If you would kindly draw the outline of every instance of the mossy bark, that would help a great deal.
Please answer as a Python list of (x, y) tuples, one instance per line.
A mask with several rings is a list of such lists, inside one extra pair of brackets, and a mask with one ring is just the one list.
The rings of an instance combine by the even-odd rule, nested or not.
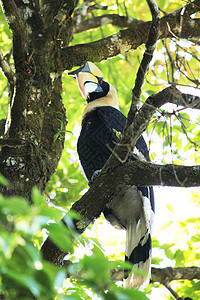
[[(62, 43), (68, 46), (71, 36), (72, 26), (71, 15), (75, 5), (74, 1), (68, 2), (67, 6), (62, 7), (63, 1), (50, 2), (41, 10), (35, 1), (26, 1), (18, 0), (14, 1), (4, 0), (3, 4), (8, 21), (13, 34), (13, 55), (15, 66), (15, 83), (13, 96), (10, 105), (10, 113), (7, 119), (7, 128), (3, 137), (0, 141), (0, 172), (7, 178), (10, 183), (7, 187), (0, 187), (0, 192), (7, 196), (15, 194), (25, 197), (31, 202), (31, 191), (33, 186), (37, 186), (42, 192), (45, 188), (46, 184), (51, 176), (55, 171), (61, 156), (64, 145), (64, 130), (66, 126), (66, 113), (62, 101), (62, 73), (55, 71), (53, 75), (51, 69), (55, 69), (55, 62), (58, 56), (58, 50)], [(65, 19), (65, 23), (61, 24), (57, 17), (59, 13), (63, 14), (63, 19)]]

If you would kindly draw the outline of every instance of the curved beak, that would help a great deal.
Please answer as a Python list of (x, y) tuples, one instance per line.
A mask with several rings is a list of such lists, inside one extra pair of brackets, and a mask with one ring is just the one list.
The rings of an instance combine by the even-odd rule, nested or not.
[(74, 79), (76, 75), (80, 73), (88, 73), (92, 74), (97, 77), (102, 78), (103, 78), (103, 74), (102, 73), (96, 65), (95, 65), (91, 62), (86, 62), (83, 66), (73, 71), (68, 73), (68, 75), (74, 77)]

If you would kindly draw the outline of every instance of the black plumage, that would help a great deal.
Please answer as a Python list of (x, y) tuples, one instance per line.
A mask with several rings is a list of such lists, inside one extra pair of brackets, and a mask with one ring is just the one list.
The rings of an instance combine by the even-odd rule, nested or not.
[[(101, 169), (109, 157), (111, 153), (111, 151), (119, 141), (116, 131), (122, 133), (125, 127), (126, 119), (124, 115), (118, 110), (112, 107), (108, 106), (104, 106), (102, 107), (98, 107), (86, 114), (82, 122), (82, 126), (79, 138), (78, 137), (77, 149), (81, 163), (85, 172), (87, 178), (90, 182), (92, 176), (96, 170)], [(145, 142), (142, 135), (137, 142), (136, 147), (142, 154), (147, 160), (148, 157), (148, 151)], [(134, 159), (134, 156), (131, 158)]]

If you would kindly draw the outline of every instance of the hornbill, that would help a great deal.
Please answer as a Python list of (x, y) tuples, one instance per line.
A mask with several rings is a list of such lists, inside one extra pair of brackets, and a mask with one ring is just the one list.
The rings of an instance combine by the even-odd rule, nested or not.
[[(82, 96), (87, 100), (87, 105), (84, 110), (82, 116), (82, 126), (77, 145), (77, 150), (82, 167), (90, 184), (93, 182), (109, 157), (117, 142), (119, 142), (119, 133), (123, 133), (126, 122), (126, 118), (119, 110), (119, 104), (116, 90), (111, 84), (103, 80), (103, 76), (100, 70), (91, 62), (86, 62), (83, 66), (76, 70), (69, 73), (68, 74), (76, 79)], [(125, 273), (124, 286), (134, 287), (140, 289), (142, 289), (148, 285), (150, 276), (151, 254), (151, 236), (154, 213), (154, 199), (153, 188), (144, 186), (138, 187), (124, 184), (118, 187), (115, 194), (110, 202), (106, 206), (103, 212), (106, 219), (115, 227), (126, 230), (125, 260), (131, 262), (135, 268), (129, 274)], [(141, 136), (137, 141), (136, 145), (129, 159), (133, 160), (138, 159), (149, 160), (148, 149), (143, 137)], [(143, 275), (137, 273), (136, 269), (142, 270)]]

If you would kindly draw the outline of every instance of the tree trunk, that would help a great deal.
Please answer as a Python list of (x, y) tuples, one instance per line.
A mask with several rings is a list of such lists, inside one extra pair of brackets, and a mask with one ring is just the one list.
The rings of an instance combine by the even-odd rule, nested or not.
[(4, 0), (3, 4), (10, 27), (13, 33), (13, 54), (15, 65), (14, 88), (11, 93), (10, 106), (10, 112), (7, 119), (4, 137), (0, 141), (0, 168), (1, 172), (9, 181), (9, 186), (0, 188), (0, 192), (7, 196), (14, 195), (18, 195), (28, 198), (31, 204), (31, 191), (33, 186), (37, 186), (42, 192), (51, 176), (55, 171), (63, 150), (66, 122), (65, 110), (62, 103), (62, 72), (53, 73), (49, 70), (55, 69), (53, 65), (57, 56), (57, 50), (60, 46), (61, 41), (67, 45), (70, 41), (72, 25), (70, 16), (74, 7), (74, 2), (70, 0), (64, 12), (68, 12), (65, 23), (62, 27), (58, 24), (59, 20), (56, 19), (56, 13), (60, 14), (59, 10), (62, 1), (52, 2), (48, 2), (45, 7), (44, 18), (42, 18), (38, 7), (34, 1), (12, 1)]

